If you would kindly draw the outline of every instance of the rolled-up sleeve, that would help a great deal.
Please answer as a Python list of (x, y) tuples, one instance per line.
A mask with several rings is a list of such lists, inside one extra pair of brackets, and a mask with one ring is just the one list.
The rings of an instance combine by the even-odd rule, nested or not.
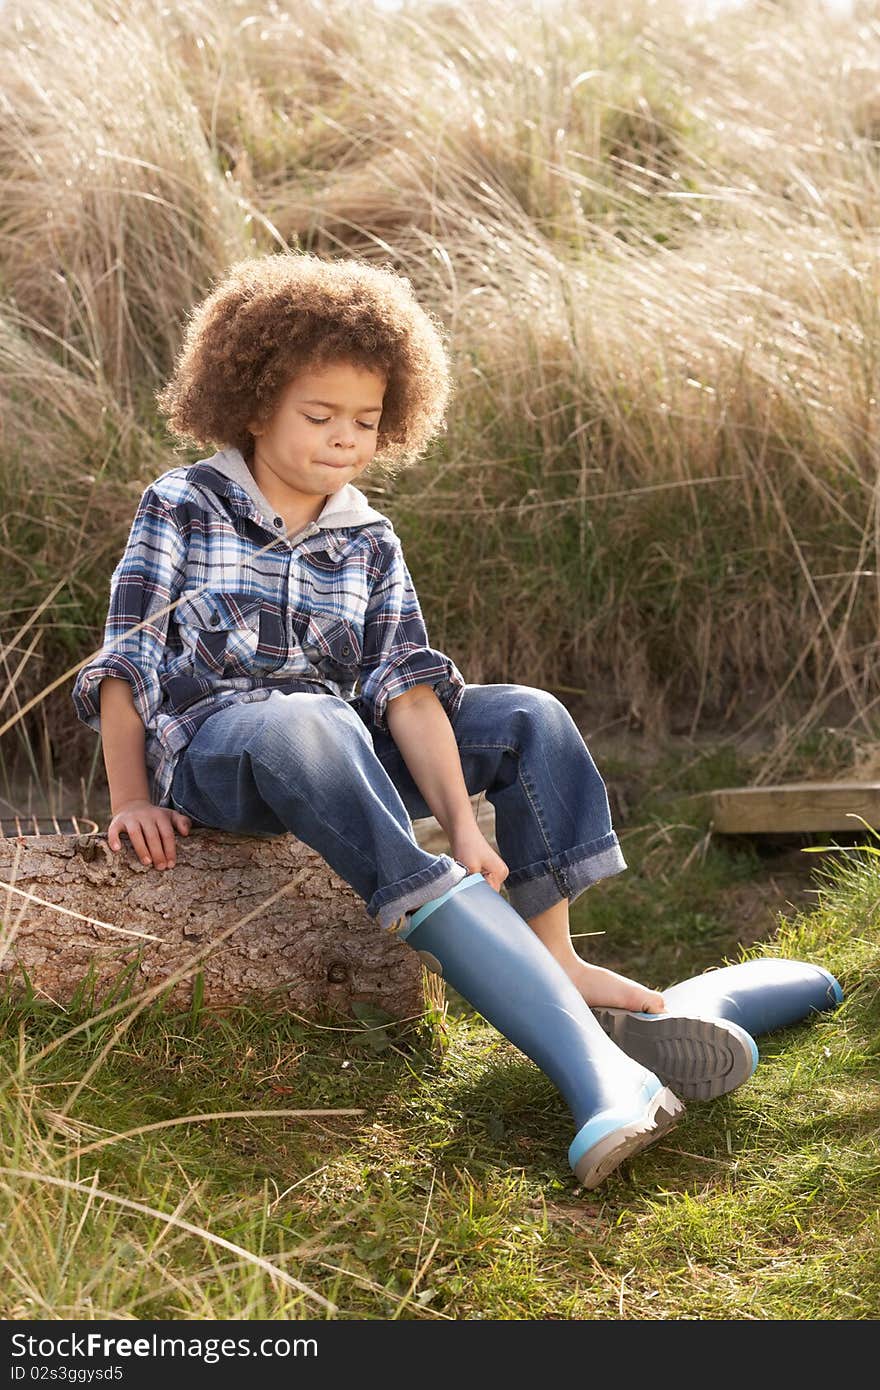
[(100, 733), (100, 683), (106, 676), (126, 679), (131, 686), (134, 704), (145, 726), (150, 725), (163, 700), (158, 672), (165, 649), (170, 614), (169, 608), (180, 594), (185, 582), (187, 545), (170, 507), (149, 485), (141, 496), (122, 557), (111, 575), (109, 606), (101, 651), (78, 671), (71, 694), (78, 719)]
[(450, 719), (456, 714), (466, 682), (450, 657), (430, 646), (425, 624), (413, 582), (403, 556), (399, 538), (394, 534), (385, 545), (380, 574), (372, 587), (366, 613), (360, 683), (360, 696), (368, 716), (378, 728), (387, 731), (386, 708), (388, 701), (422, 683), (434, 689)]

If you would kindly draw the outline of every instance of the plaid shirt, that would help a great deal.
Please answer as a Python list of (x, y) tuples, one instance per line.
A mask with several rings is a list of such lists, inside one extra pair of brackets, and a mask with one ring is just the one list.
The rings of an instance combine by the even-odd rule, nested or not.
[(329, 498), (317, 520), (292, 537), (261, 492), (239, 450), (225, 449), (196, 465), (171, 468), (146, 487), (140, 499), (123, 554), (111, 576), (109, 608), (101, 650), (79, 670), (71, 693), (78, 718), (100, 733), (99, 686), (104, 677), (120, 677), (130, 682), (135, 706), (145, 726), (145, 759), (152, 802), (171, 806), (170, 790), (177, 761), (204, 719), (229, 704), (267, 699), (271, 691), (329, 691), (355, 705), (370, 724), (387, 731), (386, 702), (419, 684), (432, 685), (451, 720), (459, 706), (466, 682), (450, 658), (430, 647), (420, 606), (393, 524), (351, 483)]

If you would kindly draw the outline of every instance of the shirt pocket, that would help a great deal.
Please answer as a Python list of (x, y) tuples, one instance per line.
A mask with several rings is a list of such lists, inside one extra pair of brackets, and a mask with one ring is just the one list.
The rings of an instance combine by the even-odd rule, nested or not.
[(278, 640), (276, 629), (281, 626), (275, 619), (272, 605), (267, 605), (260, 597), (241, 592), (211, 590), (181, 600), (175, 611), (181, 641), (197, 673), (218, 676), (249, 676), (276, 669), (283, 664), (285, 656), (284, 644)]
[(354, 683), (359, 672), (362, 656), (362, 636), (356, 625), (348, 620), (333, 616), (311, 615), (303, 644), (307, 655), (321, 674), (338, 683)]
[(329, 551), (315, 539), (297, 550), (296, 562), (302, 577), (304, 606), (314, 613), (325, 615), (323, 622), (334, 609), (338, 610), (343, 604), (349, 621), (354, 620), (355, 625), (362, 630), (370, 594), (370, 581), (367, 568), (367, 557), (363, 554), (355, 554), (339, 559), (338, 550)]

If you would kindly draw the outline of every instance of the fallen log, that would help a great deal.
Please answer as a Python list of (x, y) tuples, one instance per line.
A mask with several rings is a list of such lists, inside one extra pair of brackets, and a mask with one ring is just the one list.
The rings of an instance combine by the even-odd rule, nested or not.
[[(425, 971), (417, 954), (367, 916), (363, 902), (316, 852), (291, 835), (268, 838), (233, 835), (196, 827), (186, 836), (176, 836), (176, 867), (164, 871), (142, 865), (125, 836), (119, 853), (110, 850), (105, 833), (17, 835), (0, 839), (0, 989), (20, 993), (26, 989), (25, 971), (36, 994), (60, 1005), (69, 1001), (91, 969), (96, 1003), (104, 999), (126, 968), (131, 968), (130, 992), (137, 995), (169, 978), (201, 952), (204, 957), (162, 996), (175, 1009), (189, 1007), (197, 987), (204, 1008), (260, 1002), (310, 1015), (324, 1008), (351, 1015), (358, 1003), (370, 1005), (399, 1020), (422, 1016), (427, 1002), (442, 1006), (442, 982)], [(244, 917), (244, 921), (213, 948), (217, 937)]]

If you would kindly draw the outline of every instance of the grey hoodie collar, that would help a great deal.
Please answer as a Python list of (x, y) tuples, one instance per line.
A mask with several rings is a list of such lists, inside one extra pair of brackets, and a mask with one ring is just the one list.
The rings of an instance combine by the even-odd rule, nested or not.
[[(335, 494), (330, 495), (314, 524), (321, 529), (331, 529), (362, 526), (377, 522), (388, 525), (389, 519), (370, 505), (364, 493), (352, 484), (347, 484)], [(273, 521), (275, 510), (260, 490), (241, 452), (234, 448), (227, 448), (200, 462), (202, 466), (213, 468), (245, 491), (269, 528), (274, 530)]]

